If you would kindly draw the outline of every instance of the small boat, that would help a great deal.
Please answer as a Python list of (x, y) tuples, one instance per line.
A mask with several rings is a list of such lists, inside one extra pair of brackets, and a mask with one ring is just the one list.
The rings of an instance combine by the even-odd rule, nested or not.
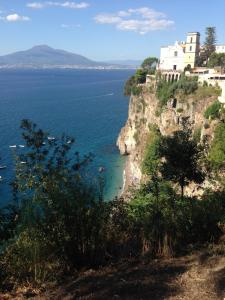
[(24, 145), (19, 145), (20, 148), (24, 148), (26, 146)]
[(16, 148), (18, 146), (16, 145), (10, 145), (9, 148)]
[(73, 142), (70, 140), (66, 142), (68, 143), (66, 144), (71, 144)]
[(2, 176), (0, 176), (0, 182), (4, 181), (3, 180)]
[(8, 167), (4, 165), (0, 165), (0, 170), (6, 169)]
[(101, 166), (100, 168), (99, 166), (99, 173), (101, 173), (105, 171), (105, 168)]
[(43, 142), (42, 145), (46, 145), (46, 142)]
[(53, 137), (49, 136), (48, 139), (48, 140), (52, 141), (50, 140), (55, 140), (55, 137)]
[(20, 164), (26, 164), (26, 162), (25, 161), (21, 161)]

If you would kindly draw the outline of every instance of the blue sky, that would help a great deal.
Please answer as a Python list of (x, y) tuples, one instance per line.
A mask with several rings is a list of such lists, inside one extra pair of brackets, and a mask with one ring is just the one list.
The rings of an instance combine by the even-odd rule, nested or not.
[(46, 1), (18, 0), (0, 0), (0, 56), (14, 51), (27, 49), (35, 45), (44, 44), (57, 48), (63, 49), (87, 56), (92, 59), (98, 60), (121, 59), (143, 59), (148, 56), (159, 56), (160, 46), (170, 44), (177, 40), (185, 40), (185, 34), (189, 31), (200, 31), (204, 41), (204, 29), (208, 26), (216, 26), (218, 43), (225, 43), (225, 0), (191, 0), (187, 1), (181, 0), (79, 0), (75, 1), (59, 0)]

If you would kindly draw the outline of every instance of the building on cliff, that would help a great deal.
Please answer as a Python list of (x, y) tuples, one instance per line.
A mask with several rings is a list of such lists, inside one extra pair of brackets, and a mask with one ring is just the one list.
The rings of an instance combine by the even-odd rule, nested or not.
[(189, 32), (187, 35), (186, 42), (175, 42), (175, 44), (171, 46), (161, 47), (160, 58), (160, 60), (158, 68), (160, 71), (172, 71), (183, 72), (185, 68), (189, 65), (192, 69), (196, 66), (196, 62), (198, 57), (200, 53), (200, 33), (198, 32)]
[[(186, 42), (180, 42), (176, 41), (174, 45), (164, 46), (161, 47), (160, 56), (160, 60), (158, 66), (158, 70), (165, 74), (169, 72), (178, 73), (182, 73), (187, 66), (191, 69), (197, 68), (197, 62), (200, 55), (204, 48), (200, 43), (200, 32), (187, 32)], [(221, 53), (225, 53), (225, 45), (216, 45), (215, 53)]]

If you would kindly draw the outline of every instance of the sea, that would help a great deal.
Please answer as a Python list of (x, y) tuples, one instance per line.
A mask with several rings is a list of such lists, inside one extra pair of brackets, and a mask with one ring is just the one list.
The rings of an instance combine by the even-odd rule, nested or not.
[(0, 183), (0, 206), (7, 204), (12, 197), (10, 184), (14, 175), (14, 158), (13, 149), (8, 146), (23, 144), (21, 136), (20, 123), (22, 119), (29, 119), (52, 136), (59, 136), (65, 133), (75, 138), (74, 151), (78, 151), (82, 156), (91, 152), (94, 156), (91, 169), (97, 174), (99, 169), (104, 170), (104, 197), (107, 201), (112, 199), (120, 193), (123, 183), (123, 173), (125, 158), (120, 155), (116, 145), (117, 137), (127, 118), (129, 99), (122, 94), (125, 81), (133, 74), (134, 70), (58, 70), (0, 70), (0, 165), (7, 165), (6, 169), (0, 171), (3, 180)]

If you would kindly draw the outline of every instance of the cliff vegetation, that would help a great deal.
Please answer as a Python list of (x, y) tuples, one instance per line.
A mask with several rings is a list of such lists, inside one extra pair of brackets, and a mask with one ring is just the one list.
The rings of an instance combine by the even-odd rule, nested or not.
[[(19, 293), (21, 299), (41, 295), (42, 299), (62, 299), (69, 295), (78, 299), (85, 297), (92, 299), (150, 299), (178, 299), (183, 294), (183, 299), (192, 299), (185, 289), (181, 289), (182, 283), (191, 284), (190, 279), (185, 279), (186, 272), (194, 272), (199, 250), (205, 248), (209, 262), (216, 256), (224, 266), (225, 186), (224, 181), (225, 159), (225, 137), (224, 108), (216, 101), (220, 91), (217, 87), (199, 86), (195, 78), (190, 80), (182, 76), (180, 81), (168, 84), (159, 77), (152, 77), (150, 82), (141, 82), (147, 71), (142, 69), (136, 73), (131, 95), (128, 120), (119, 137), (118, 144), (122, 154), (128, 155), (125, 173), (125, 189), (122, 197), (105, 203), (103, 196), (103, 178), (101, 173), (94, 178), (89, 175), (88, 169), (93, 157), (89, 155), (82, 157), (75, 150), (74, 138), (64, 135), (55, 139), (48, 139), (50, 135), (28, 120), (23, 120), (21, 126), (26, 152), (22, 155), (15, 155), (15, 176), (12, 186), (12, 202), (0, 210), (0, 287), (5, 299), (16, 298)], [(207, 299), (219, 299), (224, 293), (224, 286), (217, 287), (224, 274), (224, 270), (219, 274), (215, 268), (215, 279), (207, 292), (202, 288), (194, 292), (196, 297), (203, 293), (207, 293)], [(74, 283), (55, 294), (55, 290), (62, 286), (61, 281)], [(198, 267), (202, 280), (207, 283), (208, 278), (203, 277), (203, 267)], [(141, 89), (138, 94), (132, 92), (134, 87)], [(165, 281), (163, 287), (160, 279), (161, 274)], [(176, 258), (184, 254), (184, 258)]]

